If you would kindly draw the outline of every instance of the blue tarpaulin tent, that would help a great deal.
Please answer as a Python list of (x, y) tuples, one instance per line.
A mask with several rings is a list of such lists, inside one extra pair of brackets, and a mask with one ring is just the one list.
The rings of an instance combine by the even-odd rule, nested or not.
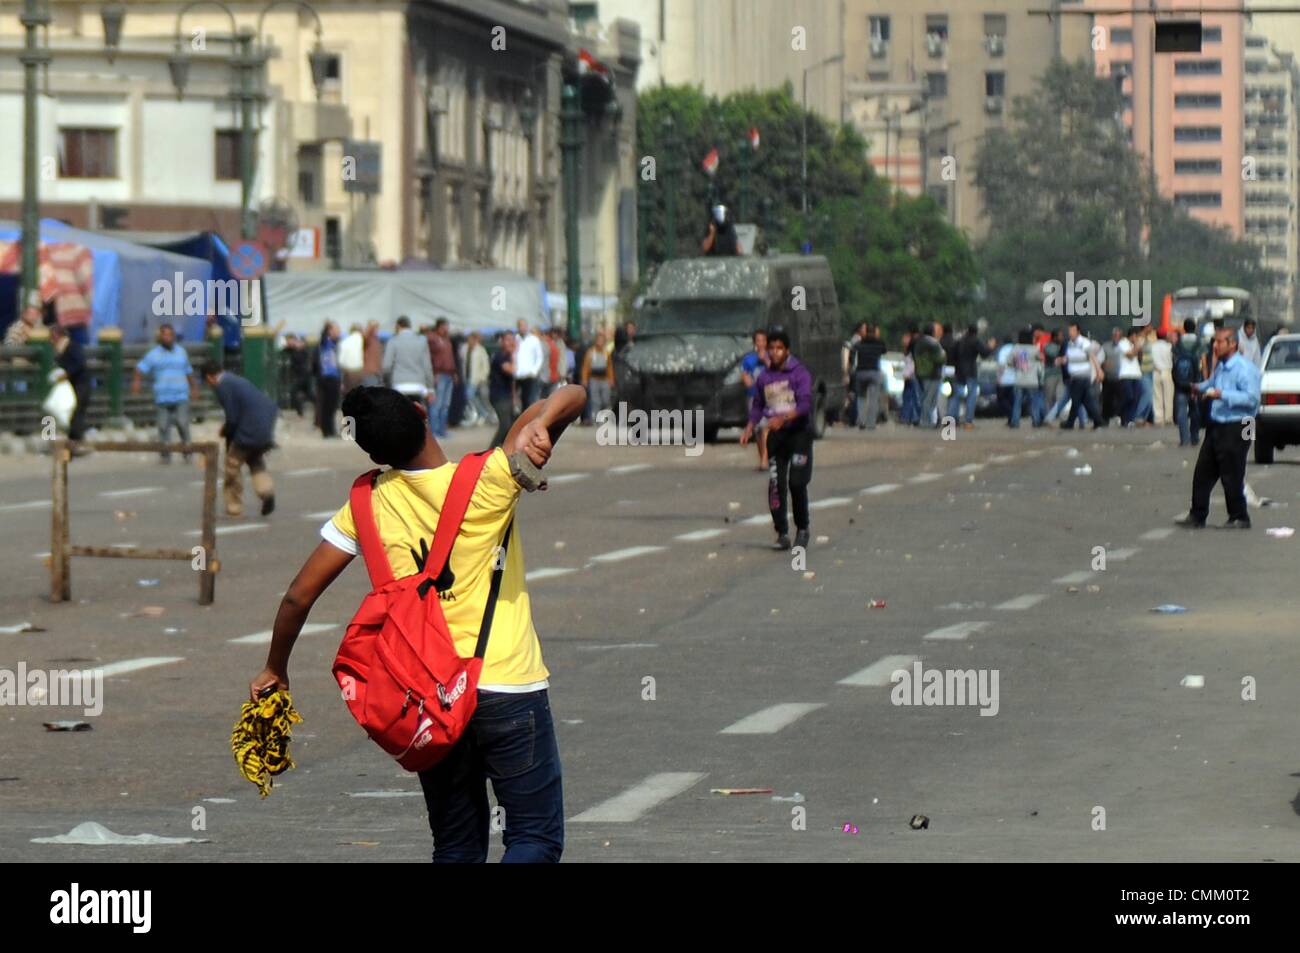
[[(197, 341), (203, 338), (205, 315), (173, 315), (166, 309), (155, 314), (155, 281), (166, 280), (169, 287), (179, 279), (182, 283), (194, 280), (204, 282), (213, 277), (213, 267), (210, 261), (132, 243), (94, 232), (74, 228), (54, 220), (44, 219), (40, 224), (41, 244), (68, 243), (91, 250), (93, 261), (92, 315), (90, 328), (92, 340), (104, 327), (119, 327), (126, 343), (151, 342), (159, 325), (165, 322), (173, 323), (186, 340)], [(21, 237), (21, 225), (10, 221), (0, 221), (0, 241), (18, 241)]]

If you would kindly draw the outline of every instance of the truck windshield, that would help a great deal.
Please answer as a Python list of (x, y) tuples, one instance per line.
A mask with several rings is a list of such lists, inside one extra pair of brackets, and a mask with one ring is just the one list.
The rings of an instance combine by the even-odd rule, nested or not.
[(761, 315), (761, 302), (753, 299), (712, 299), (708, 300), (670, 300), (657, 302), (642, 309), (637, 316), (637, 334), (683, 333), (724, 333), (746, 334), (758, 327)]

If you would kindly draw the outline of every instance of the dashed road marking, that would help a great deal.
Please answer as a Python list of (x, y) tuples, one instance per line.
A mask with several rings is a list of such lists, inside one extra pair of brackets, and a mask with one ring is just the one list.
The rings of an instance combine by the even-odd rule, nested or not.
[(1124, 548), (1120, 549), (1110, 550), (1106, 552), (1106, 557), (1108, 561), (1126, 561), (1141, 550), (1138, 548)]
[(825, 707), (825, 703), (781, 703), (761, 710), (738, 721), (718, 732), (722, 734), (774, 734), (811, 712)]
[(98, 496), (102, 498), (121, 498), (147, 495), (161, 491), (165, 488), (156, 486), (148, 486), (121, 490), (107, 491), (100, 492)]
[(985, 468), (985, 464), (973, 463), (969, 463), (954, 468), (953, 473), (958, 474), (966, 474), (978, 472)]
[(987, 462), (994, 464), (1002, 464), (1014, 461), (1016, 454), (997, 454), (989, 457)]
[(576, 572), (578, 569), (563, 567), (543, 567), (526, 572), (524, 581), (529, 582), (562, 576)]
[(1012, 611), (1029, 609), (1046, 600), (1048, 596), (1044, 594), (1025, 594), (1006, 601), (994, 607), (995, 609)]
[[(218, 526), (215, 531), (217, 535), (224, 535), (241, 533), (267, 529), (270, 524), (264, 523), (248, 523), (246, 524), (239, 524)], [(186, 535), (192, 537), (197, 537), (201, 535), (201, 530), (190, 530)]]
[(559, 474), (552, 476), (546, 476), (546, 482), (550, 485), (557, 485), (579, 481), (590, 477), (591, 473), (581, 472), (569, 473)]
[(884, 483), (865, 488), (859, 492), (862, 495), (878, 495), (891, 492), (901, 487), (900, 484), (892, 483)]
[(0, 505), (0, 512), (11, 512), (47, 508), (52, 506), (52, 500), (36, 500), (22, 503), (8, 504)]
[(288, 477), (303, 477), (330, 474), (334, 472), (331, 468), (325, 467), (310, 467), (297, 469), (284, 472), (281, 476)]
[(619, 794), (602, 802), (570, 819), (570, 823), (630, 823), (638, 820), (661, 803), (686, 791), (706, 776), (702, 773), (692, 772), (667, 772), (652, 775)]
[(705, 529), (688, 532), (674, 536), (673, 539), (677, 541), (690, 542), (701, 541), (715, 538), (726, 534), (729, 530), (718, 528), (713, 529)]
[(739, 525), (750, 526), (763, 525), (771, 522), (771, 515), (755, 515), (742, 520)]
[(636, 463), (610, 467), (607, 472), (612, 475), (616, 475), (632, 473), (652, 469), (652, 465), (648, 463)]
[(926, 483), (941, 479), (943, 475), (939, 473), (934, 473), (920, 473), (908, 479), (907, 482), (913, 484), (919, 484)]
[(941, 640), (964, 640), (970, 635), (987, 627), (990, 623), (981, 621), (977, 622), (967, 621), (943, 627), (932, 631), (923, 637), (926, 641)]
[(1167, 538), (1174, 533), (1175, 528), (1171, 527), (1163, 527), (1150, 530), (1142, 534), (1139, 538), (1143, 540), (1156, 541), (1162, 540)]
[(576, 646), (577, 650), (586, 651), (611, 650), (634, 649), (654, 648), (658, 647), (658, 643), (623, 643), (619, 644), (589, 644)]
[(643, 546), (630, 547), (601, 554), (590, 557), (590, 562), (614, 562), (626, 560), (648, 554), (665, 551), (667, 547), (661, 546)]
[(846, 497), (832, 497), (810, 503), (809, 508), (811, 510), (827, 509), (851, 504), (852, 500)]
[(89, 669), (72, 671), (62, 677), (70, 678), (81, 678), (84, 670), (93, 673), (98, 672), (105, 678), (121, 675), (153, 667), (184, 661), (184, 657), (147, 657), (122, 661), (94, 667)]
[[(265, 630), (256, 633), (227, 640), (234, 644), (268, 644), (272, 641), (273, 630)], [(300, 635), (309, 635), (338, 628), (338, 624), (313, 623), (303, 625)]]
[(918, 661), (918, 657), (913, 655), (888, 655), (836, 683), (840, 685), (860, 687), (880, 687), (890, 684), (892, 674), (901, 669), (907, 670), (914, 662)]
[(302, 519), (317, 521), (326, 519), (330, 519), (339, 511), (335, 510), (328, 510), (304, 514)]
[(1054, 584), (1070, 585), (1083, 583), (1093, 578), (1095, 574), (1093, 571), (1081, 570), (1060, 577), (1053, 580)]

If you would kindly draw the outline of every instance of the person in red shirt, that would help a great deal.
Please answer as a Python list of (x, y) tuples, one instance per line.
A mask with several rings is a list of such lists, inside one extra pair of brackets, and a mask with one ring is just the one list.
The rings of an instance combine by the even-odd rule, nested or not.
[(429, 413), (429, 423), (432, 434), (436, 437), (445, 439), (448, 434), (447, 427), (453, 387), (458, 379), (454, 352), (450, 339), (450, 327), (446, 318), (438, 318), (433, 329), (427, 336), (434, 378), (435, 386)]

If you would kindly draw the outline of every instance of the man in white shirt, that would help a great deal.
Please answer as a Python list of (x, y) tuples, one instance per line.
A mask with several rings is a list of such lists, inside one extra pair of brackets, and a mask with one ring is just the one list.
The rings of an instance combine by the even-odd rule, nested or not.
[(535, 330), (530, 330), (525, 320), (518, 321), (519, 345), (514, 361), (515, 367), (515, 378), (522, 407), (526, 409), (539, 398), (539, 377), (547, 355), (540, 337)]
[(1134, 418), (1141, 395), (1141, 375), (1140, 355), (1142, 346), (1138, 338), (1138, 329), (1130, 328), (1126, 337), (1121, 338), (1116, 344), (1119, 360), (1118, 374), (1121, 391), (1121, 422), (1124, 427), (1133, 427)]
[(1093, 422), (1093, 430), (1106, 425), (1092, 387), (1093, 383), (1101, 378), (1102, 373), (1096, 357), (1097, 346), (1082, 334), (1077, 321), (1069, 325), (1069, 335), (1065, 354), (1057, 358), (1057, 363), (1066, 367), (1069, 380), (1070, 410), (1066, 421), (1061, 425), (1062, 429), (1072, 429), (1081, 409), (1085, 411), (1089, 420)]
[(360, 383), (364, 375), (365, 349), (364, 335), (360, 324), (352, 324), (348, 335), (338, 345), (337, 361), (342, 375), (342, 393), (345, 394)]
[(1172, 362), (1173, 356), (1171, 343), (1162, 336), (1150, 344), (1153, 369), (1153, 423), (1158, 426), (1173, 423), (1174, 387), (1172, 377)]
[(1242, 333), (1239, 337), (1238, 353), (1243, 357), (1252, 362), (1258, 370), (1262, 367), (1262, 352), (1261, 343), (1258, 336), (1255, 321), (1248, 317), (1243, 324)]

